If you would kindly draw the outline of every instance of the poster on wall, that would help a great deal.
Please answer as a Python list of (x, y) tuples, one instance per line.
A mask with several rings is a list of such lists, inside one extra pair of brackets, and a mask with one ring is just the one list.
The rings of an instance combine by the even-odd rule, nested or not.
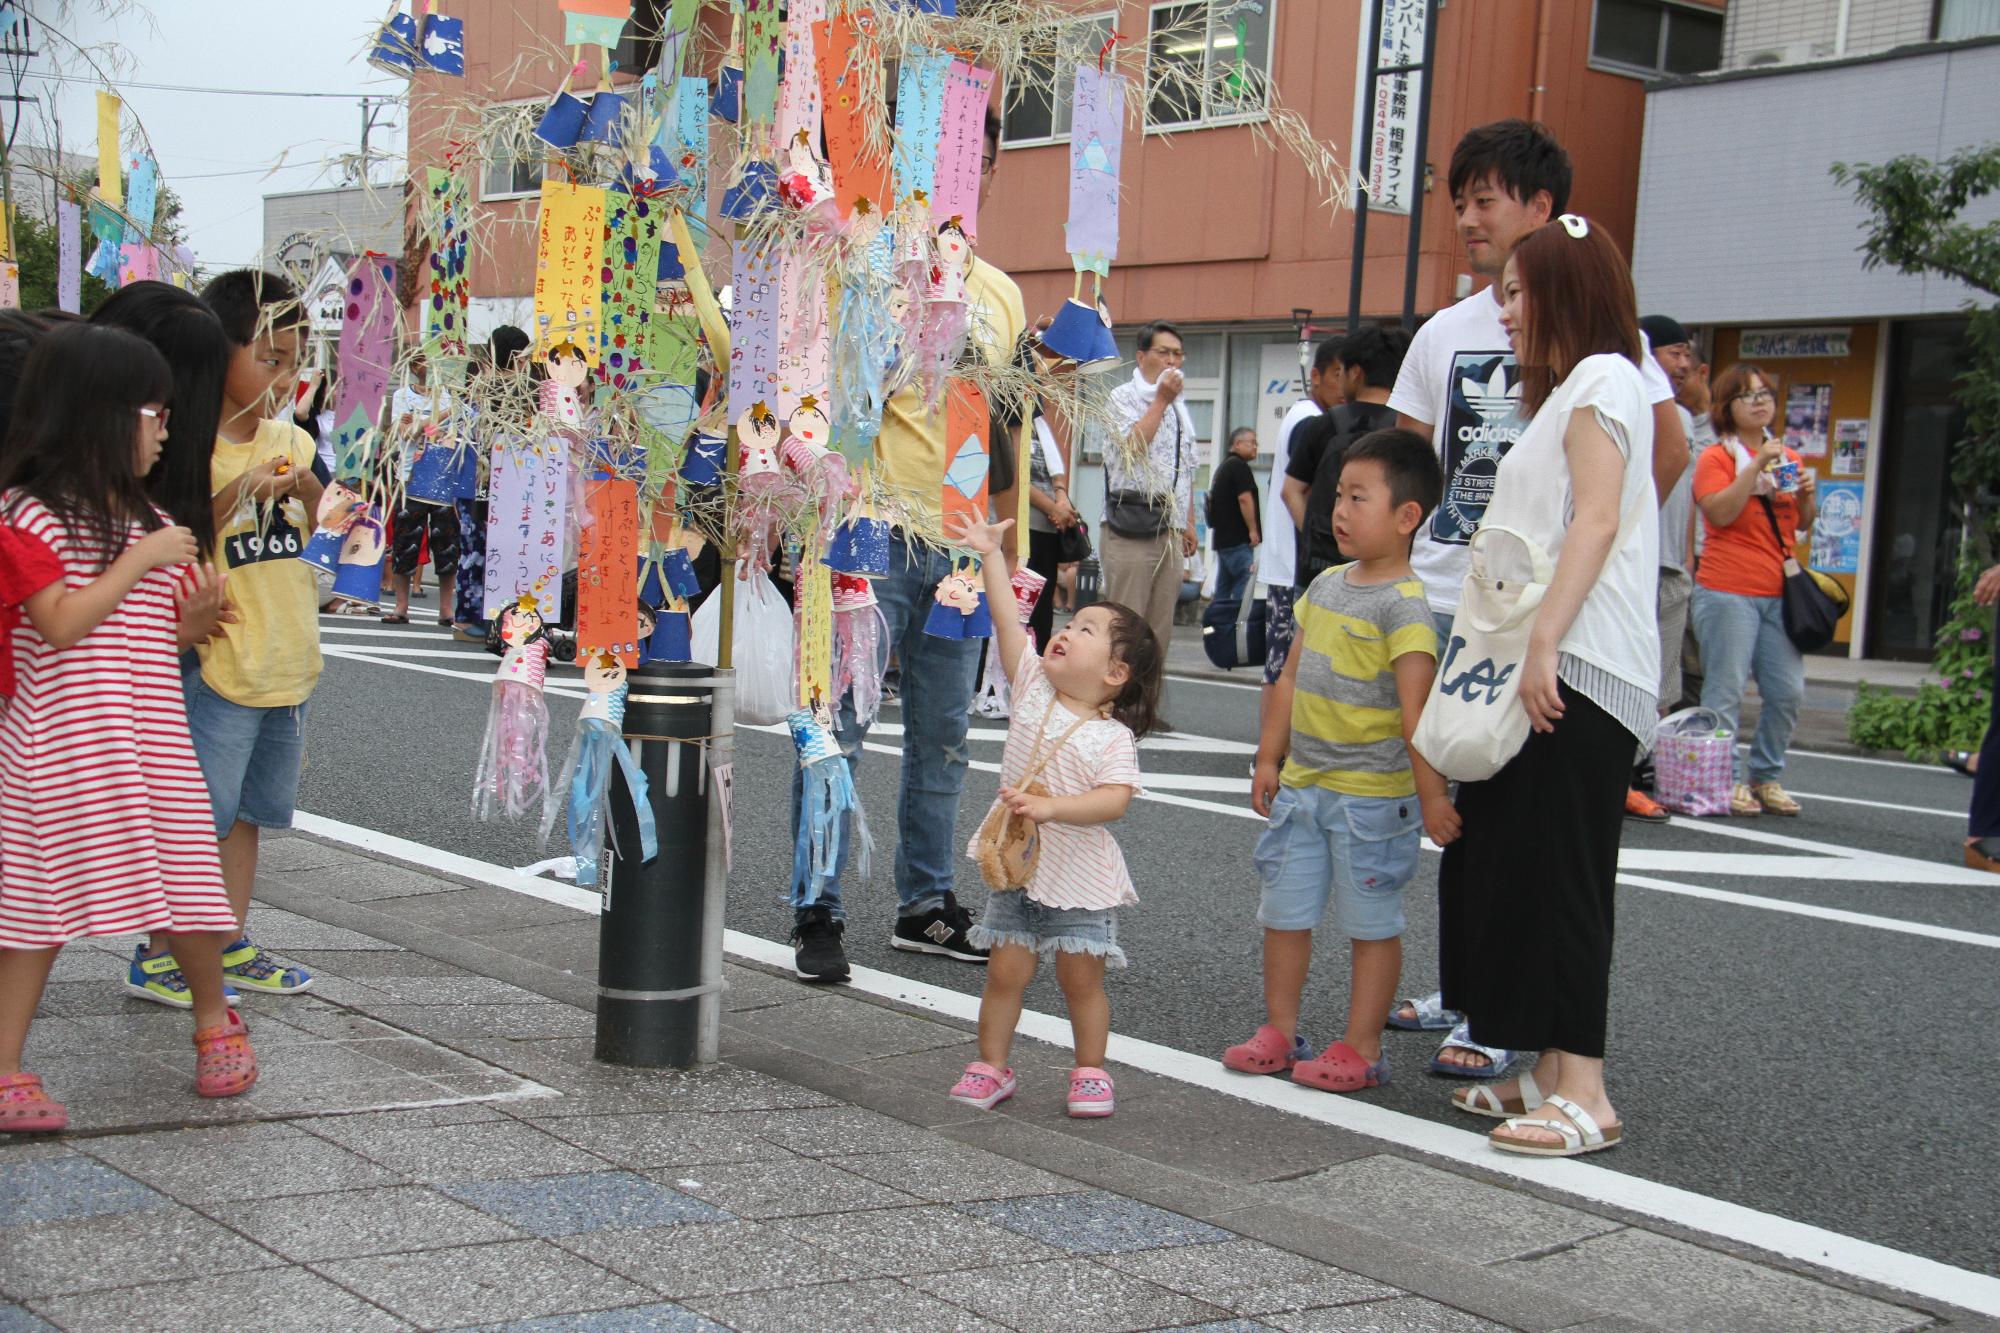
[(1827, 455), (1831, 405), (1832, 386), (1824, 384), (1793, 384), (1787, 392), (1784, 429), (1784, 443), (1805, 458), (1812, 459), (1823, 458)]
[(1306, 395), (1297, 343), (1268, 343), (1259, 349), (1259, 367), (1260, 375), (1256, 426), (1260, 453), (1275, 454), (1284, 417)]
[(1858, 574), (1863, 507), (1863, 483), (1856, 481), (1823, 481), (1817, 486), (1818, 512), (1813, 531), (1809, 564), (1824, 573)]
[(1835, 423), (1831, 475), (1838, 477), (1859, 477), (1865, 475), (1870, 423), (1865, 419), (1842, 419)]

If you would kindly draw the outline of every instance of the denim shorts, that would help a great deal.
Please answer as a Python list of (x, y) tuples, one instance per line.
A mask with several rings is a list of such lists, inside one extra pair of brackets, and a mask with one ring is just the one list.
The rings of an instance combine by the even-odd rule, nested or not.
[(1406, 925), (1401, 891), (1414, 874), (1423, 833), (1418, 797), (1356, 797), (1317, 786), (1282, 787), (1272, 805), (1270, 820), (1257, 845), (1254, 858), (1262, 883), (1258, 922), (1271, 930), (1309, 930), (1318, 927), (1332, 892), (1340, 928), (1352, 940), (1385, 940), (1402, 935)]
[(198, 665), (183, 668), (183, 685), (190, 733), (211, 802), (218, 839), (226, 838), (237, 821), (271, 830), (291, 827), (302, 760), (304, 706), (250, 708), (227, 700), (206, 684)]
[(1004, 944), (1028, 948), (1044, 958), (1059, 952), (1092, 954), (1103, 957), (1109, 968), (1125, 968), (1127, 957), (1117, 943), (1116, 909), (1059, 908), (1032, 901), (1024, 890), (990, 892), (982, 921), (968, 932), (968, 938), (975, 948), (990, 949)]

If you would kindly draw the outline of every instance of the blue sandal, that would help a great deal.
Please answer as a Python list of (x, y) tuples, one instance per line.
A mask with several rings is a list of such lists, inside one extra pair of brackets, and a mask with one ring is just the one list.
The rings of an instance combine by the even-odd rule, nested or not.
[[(1430, 1067), (1434, 1073), (1450, 1077), (1484, 1080), (1502, 1078), (1519, 1053), (1508, 1049), (1483, 1046), (1471, 1040), (1469, 1033), (1469, 1020), (1454, 1027), (1431, 1060)], [(1444, 1051), (1453, 1049), (1464, 1050), (1484, 1055), (1489, 1062), (1484, 1068), (1443, 1062), (1440, 1058)]]
[[(1421, 997), (1409, 997), (1399, 1000), (1392, 1008), (1386, 1021), (1389, 1028), (1405, 1031), (1444, 1031), (1460, 1025), (1464, 1020), (1459, 1011), (1444, 1009), (1440, 991)], [(1407, 1005), (1415, 1011), (1415, 1019), (1402, 1017), (1399, 1010)]]

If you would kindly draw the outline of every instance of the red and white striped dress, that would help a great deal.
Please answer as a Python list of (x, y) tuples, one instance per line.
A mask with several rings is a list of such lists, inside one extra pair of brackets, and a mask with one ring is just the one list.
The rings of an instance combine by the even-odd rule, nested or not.
[[(83, 640), (67, 650), (54, 649), (25, 618), (14, 629), (17, 696), (0, 720), (0, 948), (46, 948), (88, 935), (238, 930), (221, 879), (210, 803), (189, 735), (176, 648), (178, 572), (156, 568)], [(100, 561), (38, 502), (17, 495), (0, 499), (18, 536), (45, 544), (64, 566), (66, 590), (75, 591), (95, 579)]]

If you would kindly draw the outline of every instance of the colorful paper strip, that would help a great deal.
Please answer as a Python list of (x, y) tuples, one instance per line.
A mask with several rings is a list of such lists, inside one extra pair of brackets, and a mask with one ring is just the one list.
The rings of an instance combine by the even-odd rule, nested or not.
[(1070, 161), (1071, 171), (1066, 246), (1079, 270), (1108, 275), (1110, 262), (1117, 257), (1119, 223), (1119, 178), (1121, 169), (1125, 79), (1084, 64), (1076, 67)]
[(335, 405), (335, 477), (343, 481), (358, 481), (368, 476), (376, 450), (376, 426), (388, 395), (389, 374), (394, 360), (394, 337), (399, 313), (395, 293), (394, 263), (380, 256), (364, 256), (349, 267), (338, 352), (341, 371)]
[(955, 60), (946, 78), (944, 113), (936, 166), (936, 184), (931, 196), (933, 225), (959, 218), (968, 237), (976, 239), (979, 186), (985, 142), (984, 123), (993, 73)]
[(596, 367), (600, 359), (600, 303), (602, 292), (602, 250), (607, 192), (602, 188), (547, 181), (542, 184), (534, 298), (536, 344), (534, 353), (538, 359), (559, 343), (570, 342), (582, 350), (587, 366)]
[(115, 208), (122, 207), (124, 198), (122, 179), (122, 156), (120, 145), (122, 101), (108, 90), (99, 90), (96, 97), (98, 120), (98, 196)]
[(842, 217), (852, 216), (857, 201), (866, 199), (878, 213), (889, 207), (890, 164), (885, 141), (872, 152), (867, 142), (866, 125), (871, 109), (878, 119), (887, 115), (879, 100), (873, 108), (868, 105), (871, 92), (879, 99), (879, 81), (871, 87), (866, 62), (854, 59), (862, 34), (861, 25), (873, 20), (849, 13), (813, 25), (821, 92), (828, 159), (834, 173), (836, 205)]
[(58, 205), (58, 250), (57, 283), (59, 308), (70, 313), (81, 313), (81, 206), (69, 200), (59, 200)]
[(483, 612), (489, 618), (524, 594), (534, 595), (543, 618), (553, 621), (562, 615), (561, 576), (566, 534), (569, 466), (567, 443), (553, 434), (542, 441), (503, 436), (494, 443), (491, 461)]
[(638, 665), (637, 618), (638, 517), (639, 491), (635, 481), (616, 478), (597, 478), (586, 483), (586, 506), (590, 521), (579, 531), (576, 630), (579, 659), (586, 653), (611, 652), (629, 668)]

